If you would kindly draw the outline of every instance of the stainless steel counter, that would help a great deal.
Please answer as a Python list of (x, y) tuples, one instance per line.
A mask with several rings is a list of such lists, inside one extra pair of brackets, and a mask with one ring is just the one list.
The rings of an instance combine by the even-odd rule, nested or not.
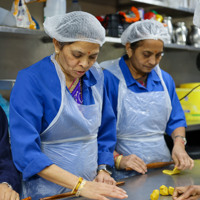
[[(193, 169), (191, 170), (187, 170), (183, 171), (179, 174), (173, 175), (172, 176), (161, 173), (163, 169), (173, 169), (173, 165), (168, 167), (161, 168), (150, 171), (147, 174), (143, 175), (139, 175), (125, 179), (122, 180), (125, 181), (125, 185), (121, 186), (120, 187), (126, 190), (128, 195), (128, 200), (150, 200), (150, 195), (154, 189), (160, 189), (158, 188), (162, 185), (168, 186), (166, 187), (172, 186), (172, 187), (188, 185), (195, 184), (199, 184), (200, 186), (200, 160), (195, 160), (195, 165)], [(159, 200), (170, 200), (173, 198), (170, 196), (160, 196)], [(84, 200), (87, 198), (77, 198), (80, 200)]]

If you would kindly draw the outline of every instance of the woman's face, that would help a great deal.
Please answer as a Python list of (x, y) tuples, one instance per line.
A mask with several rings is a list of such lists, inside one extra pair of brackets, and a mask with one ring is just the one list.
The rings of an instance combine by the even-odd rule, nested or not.
[(54, 39), (55, 52), (57, 53), (56, 57), (58, 57), (56, 59), (60, 65), (62, 70), (64, 73), (67, 79), (71, 80), (82, 77), (90, 68), (95, 62), (97, 58), (99, 53), (100, 45), (98, 44), (87, 42), (79, 41), (64, 45), (62, 49), (59, 47), (59, 43), (55, 40)]
[(143, 75), (152, 71), (152, 70), (160, 61), (162, 57), (163, 53), (163, 42), (160, 40), (147, 39), (147, 40), (140, 41), (140, 45), (134, 50), (131, 49), (130, 44), (127, 44), (126, 47), (129, 58), (128, 65), (131, 72), (131, 73), (141, 75)]

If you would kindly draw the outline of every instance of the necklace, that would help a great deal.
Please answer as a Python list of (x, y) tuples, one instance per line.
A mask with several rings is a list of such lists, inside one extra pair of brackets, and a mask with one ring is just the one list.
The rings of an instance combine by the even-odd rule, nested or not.
[(73, 82), (72, 83), (68, 88), (70, 92), (71, 94), (72, 92), (78, 83), (80, 79), (79, 78), (75, 78)]
[(139, 78), (135, 79), (137, 81), (143, 86), (146, 87), (147, 78), (147, 74), (145, 74), (145, 75)]

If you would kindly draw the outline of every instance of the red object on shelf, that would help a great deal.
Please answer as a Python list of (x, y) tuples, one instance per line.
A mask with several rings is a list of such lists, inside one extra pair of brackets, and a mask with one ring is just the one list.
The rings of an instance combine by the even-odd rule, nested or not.
[(144, 19), (156, 19), (156, 14), (153, 12), (148, 12), (144, 14)]

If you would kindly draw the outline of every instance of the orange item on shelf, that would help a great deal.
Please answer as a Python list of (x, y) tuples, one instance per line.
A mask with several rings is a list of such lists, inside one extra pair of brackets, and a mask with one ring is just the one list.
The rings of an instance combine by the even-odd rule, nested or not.
[(140, 15), (138, 9), (135, 7), (133, 6), (132, 5), (131, 10), (135, 15), (135, 17), (131, 17), (129, 16), (124, 12), (120, 11), (119, 14), (123, 16), (126, 22), (131, 23), (135, 22), (140, 20)]

